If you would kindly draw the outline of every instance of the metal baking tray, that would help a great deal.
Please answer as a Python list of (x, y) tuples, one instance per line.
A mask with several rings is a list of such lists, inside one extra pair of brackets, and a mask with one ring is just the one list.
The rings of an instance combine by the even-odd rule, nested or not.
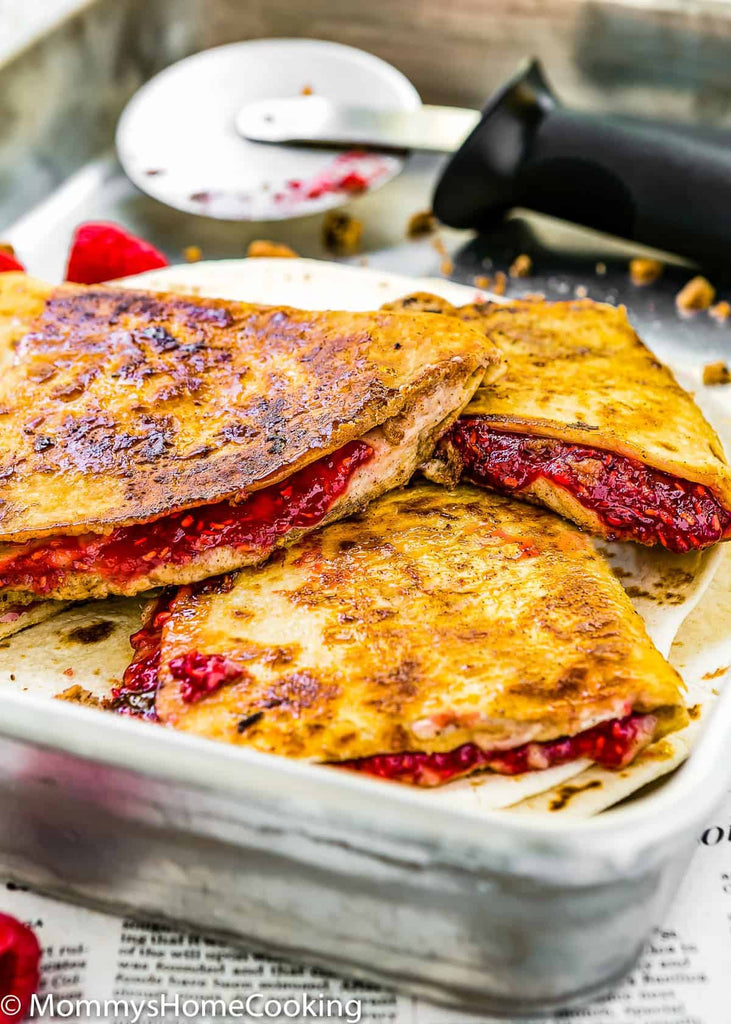
[[(440, 806), (438, 815), (421, 795), (352, 776), (212, 743), (57, 702), (3, 691), (0, 695), (0, 874), (99, 908), (193, 925), (272, 952), (370, 979), (455, 1006), (515, 1015), (549, 1010), (590, 994), (630, 969), (652, 924), (659, 922), (692, 853), (696, 835), (725, 793), (731, 732), (731, 691), (722, 696), (690, 761), (655, 792), (591, 821), (571, 823), (493, 813), (477, 818)], [(123, 177), (109, 148), (116, 116), (130, 92), (160, 66), (197, 48), (255, 34), (293, 34), (290, 4), (237, 5), (224, 2), (98, 0), (0, 67), (3, 101), (9, 113), (0, 145), (0, 230), (41, 278), (58, 279), (71, 230), (79, 220), (102, 217), (124, 221), (177, 258), (184, 245), (199, 244), (208, 258), (243, 255), (248, 240), (256, 235), (284, 239), (305, 255), (322, 256), (317, 220), (262, 226), (224, 225), (172, 212), (139, 195)], [(471, 242), (453, 232), (444, 237), (457, 252), (455, 278), (466, 282), (521, 251), (531, 251), (544, 273), (524, 286), (559, 298), (583, 283), (594, 298), (622, 299), (627, 292), (625, 246), (534, 218), (517, 217), (492, 237)], [(359, 201), (371, 266), (423, 275), (436, 272), (440, 258), (429, 244), (402, 240), (407, 214), (426, 206), (439, 161), (419, 156), (389, 188)], [(419, 67), (408, 33), (408, 4), (384, 4), (365, 21), (345, 20), (341, 3), (331, 0), (302, 31), (363, 44), (401, 65), (421, 85), (440, 78)], [(715, 325), (684, 325), (672, 311), (672, 291), (687, 271), (670, 269), (660, 287), (631, 302), (634, 318), (651, 342), (662, 333), (665, 351), (705, 359), (724, 357), (729, 345)], [(555, 33), (555, 58), (566, 81), (585, 79), (585, 99), (611, 71), (590, 48), (575, 59), (576, 32), (601, 13), (618, 32), (628, 20), (662, 42), (672, 28), (660, 10), (624, 7), (620, 18), (596, 4), (578, 5), (577, 21)], [(493, 83), (485, 73), (466, 96), (447, 75), (456, 62), (444, 59), (445, 91), (424, 89), (425, 99), (477, 102)], [(663, 109), (683, 102), (676, 82), (646, 87)], [(425, 7), (433, 23), (432, 59), (445, 32), (436, 5)], [(487, 3), (476, 34), (486, 40), (495, 20)], [(474, 8), (465, 3), (454, 10), (474, 26)], [(447, 37), (458, 45), (461, 29), (451, 21)], [(501, 9), (502, 32), (509, 32), (512, 15)], [(518, 36), (501, 50), (519, 56)], [(607, 264), (606, 275), (593, 273), (597, 260)], [(550, 16), (561, 26), (562, 4)]]

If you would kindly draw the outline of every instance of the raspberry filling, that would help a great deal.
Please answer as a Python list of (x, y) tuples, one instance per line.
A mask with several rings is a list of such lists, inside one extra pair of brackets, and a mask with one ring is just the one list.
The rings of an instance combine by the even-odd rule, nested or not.
[(169, 666), (172, 677), (180, 681), (180, 694), (184, 704), (196, 703), (217, 690), (223, 685), (241, 677), (242, 669), (230, 659), (220, 654), (205, 655), (194, 651), (171, 659)]
[(375, 756), (337, 763), (337, 767), (347, 768), (386, 779), (426, 787), (437, 786), (478, 771), (487, 770), (506, 775), (515, 775), (565, 764), (578, 759), (587, 758), (604, 767), (616, 769), (628, 764), (654, 737), (657, 720), (652, 714), (634, 714), (607, 721), (575, 735), (541, 743), (527, 743), (509, 750), (491, 751), (482, 749), (472, 742), (445, 753), (406, 753)]
[(660, 544), (674, 553), (703, 548), (731, 535), (731, 511), (725, 509), (708, 487), (678, 478), (647, 466), (631, 458), (588, 446), (530, 435), (495, 430), (481, 417), (462, 417), (452, 429), (450, 437), (462, 460), (465, 477), (506, 494), (515, 494), (542, 478), (566, 490), (585, 507), (593, 511), (606, 527), (611, 539), (636, 541), (648, 545)]
[(133, 660), (124, 672), (121, 686), (112, 689), (111, 698), (108, 704), (109, 709), (125, 715), (156, 721), (155, 699), (158, 683), (161, 649), (162, 629), (171, 615), (170, 604), (175, 592), (171, 590), (162, 595), (151, 612), (145, 625), (130, 637), (130, 643), (135, 652)]
[(68, 573), (93, 572), (110, 581), (125, 582), (148, 574), (152, 568), (163, 563), (184, 564), (207, 550), (220, 547), (235, 547), (250, 551), (267, 551), (281, 537), (293, 529), (316, 526), (323, 519), (333, 504), (345, 491), (354, 472), (373, 457), (373, 449), (363, 441), (354, 441), (298, 471), (288, 478), (254, 493), (240, 503), (221, 502), (175, 513), (154, 521), (119, 528), (107, 535), (88, 533), (14, 545), (15, 552), (0, 563), (0, 587), (19, 588), (43, 595), (62, 583)]

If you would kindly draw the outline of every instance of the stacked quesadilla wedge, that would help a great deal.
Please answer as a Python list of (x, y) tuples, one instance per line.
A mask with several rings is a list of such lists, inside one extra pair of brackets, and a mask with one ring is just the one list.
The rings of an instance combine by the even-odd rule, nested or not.
[(357, 510), (378, 495), (406, 481), (470, 399), (480, 382), (500, 372), (498, 351), (477, 328), (448, 317), (303, 311), (174, 294), (72, 285), (50, 288), (19, 274), (0, 274), (0, 337), (4, 338), (5, 363), (0, 381), (0, 588), (61, 600), (134, 593), (162, 583), (183, 584), (260, 561), (309, 530)]
[(584, 759), (612, 767), (624, 767), (647, 743), (687, 723), (679, 678), (653, 645), (620, 584), (586, 536), (552, 514), (470, 486), (450, 491), (428, 483), (390, 492), (359, 515), (312, 533), (263, 565), (171, 593), (150, 607), (146, 627), (133, 639), (138, 652), (125, 681), (134, 694), (146, 678), (156, 717), (167, 726), (258, 750), (330, 764), (405, 783), (431, 787), (483, 771), (516, 775)]
[(689, 394), (643, 344), (629, 324), (625, 309), (583, 300), (563, 302), (515, 301), (504, 304), (486, 303), (456, 307), (433, 295), (418, 293), (389, 305), (388, 309), (433, 311), (479, 325), (505, 355), (507, 372), (499, 381), (480, 389), (426, 471), (430, 477), (447, 483), (461, 477), (522, 499), (543, 504), (601, 537), (663, 546), (677, 553), (704, 548), (731, 536), (731, 475), (720, 441)]

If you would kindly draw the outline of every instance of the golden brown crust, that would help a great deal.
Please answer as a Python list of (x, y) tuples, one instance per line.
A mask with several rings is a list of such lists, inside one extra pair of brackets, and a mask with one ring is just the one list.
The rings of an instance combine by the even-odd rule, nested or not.
[(498, 429), (545, 436), (616, 452), (685, 480), (705, 484), (731, 510), (731, 476), (721, 442), (691, 397), (677, 382), (669, 369), (659, 362), (633, 331), (624, 309), (587, 300), (557, 302), (513, 301), (505, 304), (487, 303), (455, 307), (442, 300), (419, 293), (389, 305), (389, 309), (435, 310), (479, 325), (506, 357), (507, 372), (496, 383), (479, 389), (465, 413), (484, 416)]
[[(404, 415), (394, 418), (368, 432), (363, 439), (373, 450), (372, 458), (354, 472), (345, 491), (334, 503), (319, 525), (323, 525), (362, 509), (372, 500), (388, 490), (406, 483), (433, 450), (437, 440), (455, 420), (474, 392), (483, 371), (479, 370), (472, 378), (441, 381)], [(111, 580), (92, 569), (69, 570), (44, 593), (48, 597), (66, 600), (104, 597), (110, 594), (133, 595), (155, 587), (171, 584), (187, 584), (264, 561), (274, 549), (294, 543), (315, 527), (293, 529), (275, 539), (272, 546), (254, 550), (222, 544), (199, 553), (184, 563), (163, 560), (158, 564), (151, 564), (145, 574)], [(16, 550), (14, 545), (0, 545), (0, 560), (6, 552)]]
[[(471, 741), (492, 749), (571, 734), (630, 711), (659, 712), (661, 734), (685, 723), (678, 676), (657, 651), (611, 569), (584, 535), (554, 516), (473, 487), (462, 486), (452, 493), (426, 483), (387, 494), (360, 516), (320, 530), (260, 567), (209, 584), (196, 594), (184, 588), (174, 600), (172, 617), (164, 629), (157, 711), (162, 721), (176, 728), (265, 751), (327, 761), (414, 750), (445, 751)], [(184, 703), (170, 662), (190, 652), (224, 655), (240, 668), (243, 676), (196, 703)]]
[(118, 525), (143, 522), (180, 509), (230, 498), (273, 482), (413, 407), (441, 381), (472, 378), (479, 369), (494, 367), (500, 360), (493, 346), (470, 326), (455, 327), (454, 319), (365, 313), (309, 312), (173, 294), (71, 285), (50, 290), (18, 274), (0, 276), (0, 335), (16, 346), (13, 362), (0, 379), (0, 540), (15, 541), (62, 532), (104, 531)]

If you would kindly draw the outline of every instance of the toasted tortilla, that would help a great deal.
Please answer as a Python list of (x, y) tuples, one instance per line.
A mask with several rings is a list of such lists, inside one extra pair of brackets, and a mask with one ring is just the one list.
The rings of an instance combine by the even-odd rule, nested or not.
[[(383, 307), (392, 310), (410, 310), (453, 315), (480, 326), (506, 357), (507, 372), (497, 381), (479, 389), (464, 414), (479, 418), (495, 430), (573, 443), (627, 457), (669, 476), (707, 487), (731, 517), (731, 475), (721, 442), (688, 392), (679, 385), (671, 371), (650, 352), (631, 327), (624, 308), (585, 300), (559, 302), (523, 301), (477, 303), (457, 307), (436, 295), (416, 293)], [(542, 476), (516, 492), (521, 498), (544, 504), (599, 536), (613, 537), (611, 526), (564, 487)], [(432, 479), (449, 480), (460, 474), (459, 457), (449, 445), (425, 470)]]
[[(140, 627), (139, 600), (113, 598), (70, 607), (49, 621), (9, 639), (0, 651), (0, 689), (39, 698), (63, 695), (66, 701), (87, 703), (86, 693), (103, 703), (110, 698), (133, 654), (127, 637)], [(657, 647), (667, 654), (673, 637), (688, 611), (701, 599), (691, 618), (705, 623), (705, 633), (700, 637), (681, 628), (682, 647), (674, 648), (671, 660), (691, 687), (689, 704), (694, 704), (696, 680), (706, 676), (716, 693), (723, 683), (722, 668), (731, 662), (729, 618), (731, 608), (719, 596), (731, 594), (727, 577), (707, 590), (720, 556), (730, 552), (728, 546), (677, 556), (650, 548), (602, 542), (602, 551), (608, 553)], [(312, 260), (255, 259), (181, 265), (128, 280), (132, 289), (176, 290), (260, 303), (284, 303), (309, 308), (328, 308), (334, 294), (344, 309), (367, 310), (419, 288), (441, 293), (456, 306), (472, 301), (475, 289), (443, 280), (417, 280), (376, 270)], [(482, 818), (492, 809), (517, 807), (533, 794), (568, 786), (589, 764), (578, 762), (516, 776), (499, 775), (489, 772), (429, 790), (401, 786), (400, 798), (437, 810), (444, 807)], [(627, 769), (606, 772), (603, 786), (577, 794), (566, 803), (561, 818), (576, 810), (593, 815), (616, 802), (645, 781), (642, 765), (650, 747)], [(718, 388), (703, 389), (699, 373), (689, 386), (703, 397), (709, 418), (727, 435), (728, 424)], [(680, 744), (692, 731), (691, 747), (697, 738), (694, 720), (689, 727), (663, 738), (655, 745)], [(672, 759), (660, 758), (653, 761), (658, 776), (672, 769)], [(78, 730), (89, 728), (89, 713), (78, 711)], [(642, 796), (651, 814), (654, 797)], [(707, 663), (692, 653), (712, 657)], [(640, 769), (641, 778), (635, 780), (634, 770)]]
[(0, 593), (0, 639), (4, 639), (29, 627), (40, 623), (56, 615), (68, 606), (66, 602), (39, 599), (28, 593), (6, 591)]
[[(291, 757), (336, 762), (407, 752), (446, 753), (468, 744), (505, 753), (525, 744), (544, 744), (632, 714), (654, 716), (654, 738), (686, 724), (679, 676), (655, 649), (623, 589), (589, 539), (553, 515), (466, 485), (451, 493), (428, 483), (386, 494), (359, 517), (319, 530), (266, 565), (177, 593), (162, 629), (156, 712), (162, 723), (188, 732)], [(212, 692), (198, 691), (200, 666), (214, 664), (220, 676)]]
[[(358, 438), (372, 447), (375, 457), (356, 474), (329, 517), (348, 513), (384, 490), (404, 482), (469, 399), (485, 373), (493, 377), (501, 364), (496, 349), (479, 331), (452, 318), (304, 311), (168, 293), (72, 285), (50, 288), (18, 274), (0, 276), (0, 331), (15, 353), (0, 382), (0, 512), (0, 568), (17, 555), (19, 542), (103, 533), (224, 501), (240, 503), (245, 496), (281, 481)], [(108, 579), (90, 567), (66, 572), (63, 579), (44, 583), (42, 594), (62, 599), (136, 592), (165, 582), (187, 582), (268, 556), (223, 545), (182, 565), (162, 559), (131, 580)]]

